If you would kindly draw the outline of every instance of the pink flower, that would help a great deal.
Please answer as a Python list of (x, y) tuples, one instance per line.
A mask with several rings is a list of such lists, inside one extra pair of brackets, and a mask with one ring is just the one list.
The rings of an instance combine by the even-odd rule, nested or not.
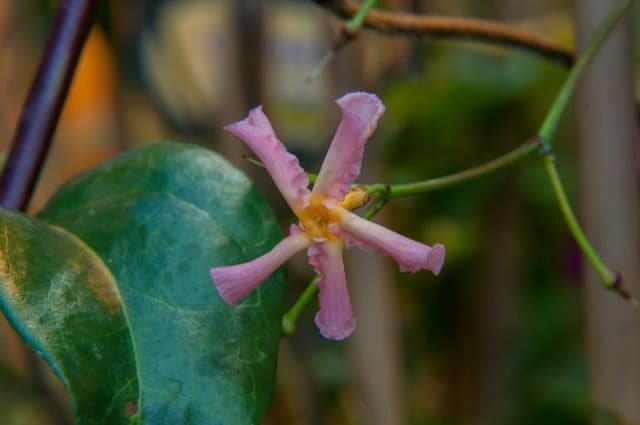
[(445, 258), (445, 248), (439, 244), (430, 247), (400, 235), (384, 227), (364, 219), (349, 211), (349, 195), (353, 183), (360, 173), (364, 146), (375, 129), (384, 109), (382, 102), (373, 94), (355, 92), (336, 100), (342, 111), (342, 118), (312, 190), (308, 189), (309, 181), (297, 158), (289, 153), (277, 138), (261, 107), (254, 108), (246, 119), (224, 128), (243, 140), (262, 162), (300, 222), (291, 226), (289, 234), (269, 252), (258, 258), (243, 264), (211, 268), (210, 275), (222, 299), (229, 305), (235, 305), (292, 256), (307, 248), (310, 263), (321, 278), (316, 281), (319, 288), (319, 309), (315, 321), (322, 335), (329, 339), (340, 340), (349, 336), (356, 329), (343, 266), (343, 244), (356, 245), (363, 248), (374, 247), (396, 260), (401, 270), (415, 272), (422, 269), (431, 270), (435, 276), (440, 272)]

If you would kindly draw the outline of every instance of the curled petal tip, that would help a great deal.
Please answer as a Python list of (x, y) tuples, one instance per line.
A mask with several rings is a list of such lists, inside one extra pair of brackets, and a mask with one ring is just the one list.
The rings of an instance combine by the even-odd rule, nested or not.
[(354, 92), (343, 96), (336, 101), (336, 102), (342, 109), (354, 114), (367, 123), (370, 122), (376, 122), (384, 112), (385, 108), (381, 100), (375, 94), (364, 92)]
[(223, 126), (224, 130), (233, 134), (241, 138), (246, 135), (250, 128), (254, 130), (252, 131), (261, 130), (269, 133), (273, 133), (273, 129), (268, 119), (264, 113), (261, 105), (252, 109), (245, 119)]
[(242, 289), (232, 277), (234, 273), (228, 269), (230, 267), (219, 267), (210, 269), (209, 274), (218, 293), (225, 303), (230, 306), (234, 306), (246, 295)]
[(351, 317), (344, 321), (339, 323), (325, 323), (322, 319), (319, 312), (315, 317), (315, 322), (322, 336), (327, 339), (339, 341), (347, 338), (353, 333), (356, 327), (356, 322), (355, 318)]
[(250, 110), (247, 119), (248, 122), (255, 127), (260, 128), (264, 130), (269, 132), (273, 132), (273, 129), (268, 119), (263, 110), (262, 104)]
[(445, 247), (441, 244), (435, 244), (432, 248), (427, 257), (426, 262), (425, 269), (430, 270), (436, 276), (439, 274), (443, 266), (445, 258)]

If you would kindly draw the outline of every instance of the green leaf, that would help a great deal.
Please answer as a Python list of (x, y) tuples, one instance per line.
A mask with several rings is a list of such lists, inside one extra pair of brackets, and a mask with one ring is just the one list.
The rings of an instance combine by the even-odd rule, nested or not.
[(282, 238), (271, 210), (248, 179), (215, 153), (196, 146), (163, 142), (134, 150), (74, 180), (61, 189), (41, 215), (46, 220), (61, 225), (80, 237), (102, 257), (115, 276), (127, 308), (140, 361), (143, 424), (259, 424), (268, 407), (273, 389), (284, 294), (284, 273), (281, 269), (235, 308), (225, 305), (213, 286), (207, 271), (212, 267), (248, 261), (268, 251)]
[(127, 416), (128, 409), (137, 403), (139, 393), (134, 350), (126, 317), (114, 278), (101, 259), (82, 242), (65, 231), (18, 213), (0, 209), (0, 306), (15, 329), (51, 366), (70, 392), (78, 424), (130, 424), (139, 422), (139, 416)]

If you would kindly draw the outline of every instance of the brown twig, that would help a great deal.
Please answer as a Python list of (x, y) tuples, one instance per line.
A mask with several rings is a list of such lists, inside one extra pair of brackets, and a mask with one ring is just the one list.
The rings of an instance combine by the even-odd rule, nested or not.
[(29, 202), (37, 179), (42, 169), (59, 116), (71, 82), (72, 77), (82, 49), (92, 23), (97, 0), (66, 0), (61, 2), (40, 64), (22, 111), (12, 146), (0, 179), (0, 206), (20, 210), (25, 210)]
[[(368, 12), (364, 25), (383, 33), (402, 34), (417, 36), (431, 36), (464, 38), (522, 48), (556, 61), (568, 67), (572, 65), (574, 60), (574, 52), (555, 42), (539, 35), (502, 23), (466, 18), (418, 15), (404, 13), (380, 11), (375, 9)], [(359, 10), (359, 3), (352, 0), (313, 0), (317, 3), (344, 18), (351, 18)]]

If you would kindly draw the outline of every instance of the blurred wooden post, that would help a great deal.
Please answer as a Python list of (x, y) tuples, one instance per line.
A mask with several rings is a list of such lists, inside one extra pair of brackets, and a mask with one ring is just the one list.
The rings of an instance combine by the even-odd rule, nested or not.
[[(633, 19), (627, 16), (617, 27), (599, 52), (580, 85), (576, 108), (580, 143), (580, 166), (581, 216), (587, 234), (607, 264), (623, 276), (624, 284), (636, 298), (640, 296), (640, 218), (638, 203), (637, 151), (639, 136), (635, 114), (634, 91)], [(592, 423), (640, 424), (640, 309), (635, 309), (614, 293), (603, 290), (594, 271), (586, 264), (585, 289), (586, 341), (588, 350), (591, 397), (595, 405)], [(584, 47), (588, 38), (618, 0), (581, 0), (576, 3), (577, 38), (580, 50)]]
[(357, 391), (365, 408), (365, 423), (372, 425), (402, 425), (406, 423), (404, 393), (402, 373), (402, 354), (398, 315), (394, 301), (393, 275), (388, 258), (377, 252), (353, 249), (348, 252), (346, 264), (353, 304), (358, 326), (356, 331), (348, 342), (351, 359), (352, 372), (356, 382)]
[[(357, 321), (356, 331), (347, 341), (350, 360), (350, 371), (355, 383), (355, 390), (362, 407), (364, 416), (361, 421), (369, 425), (403, 425), (407, 423), (402, 364), (402, 344), (394, 295), (393, 263), (388, 258), (373, 250), (367, 252), (357, 249), (351, 249), (345, 253), (345, 265), (349, 283), (349, 288)], [(336, 98), (348, 92), (366, 87), (364, 77), (367, 65), (364, 60), (364, 34), (360, 40), (345, 47), (334, 59), (332, 65), (335, 78)], [(362, 173), (359, 177), (359, 181), (368, 182), (382, 180), (379, 176), (379, 146), (374, 143), (368, 144)], [(384, 224), (384, 211), (377, 216), (376, 221)], [(376, 86), (380, 80), (368, 81), (370, 86)], [(380, 125), (385, 125), (383, 117)]]
[[(480, 270), (477, 281), (470, 290), (470, 313), (468, 327), (471, 332), (463, 332), (464, 344), (469, 344), (470, 357), (465, 356), (469, 363), (469, 383), (460, 403), (469, 405), (467, 421), (478, 425), (498, 423), (513, 411), (515, 395), (513, 390), (516, 353), (514, 342), (517, 338), (518, 324), (518, 288), (523, 276), (522, 264), (523, 246), (521, 213), (522, 206), (511, 183), (493, 197), (483, 220), (484, 235), (491, 235), (492, 245), (501, 247), (501, 254), (497, 255), (490, 250), (481, 254), (478, 266)], [(498, 210), (494, 205), (501, 205)]]
[(239, 51), (237, 68), (241, 82), (242, 91), (241, 96), (246, 110), (262, 103), (262, 75), (263, 71), (262, 60), (264, 54), (263, 23), (264, 0), (236, 0), (232, 2), (235, 35)]

